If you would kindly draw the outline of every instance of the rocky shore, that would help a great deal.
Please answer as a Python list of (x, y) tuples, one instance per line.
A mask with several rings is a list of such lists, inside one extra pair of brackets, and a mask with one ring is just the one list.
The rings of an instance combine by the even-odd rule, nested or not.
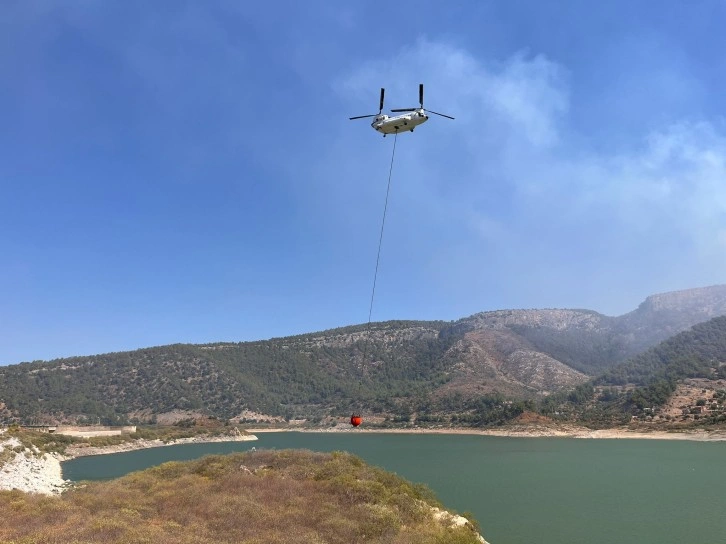
[(63, 479), (61, 466), (61, 462), (81, 456), (109, 454), (148, 448), (190, 443), (242, 441), (258, 440), (256, 436), (247, 434), (246, 435), (184, 438), (166, 442), (159, 440), (138, 440), (108, 447), (73, 446), (68, 448), (65, 455), (42, 453), (37, 450), (22, 448), (20, 441), (12, 437), (0, 441), (0, 454), (5, 453), (8, 458), (0, 468), (0, 490), (11, 490), (15, 489), (26, 492), (50, 495), (58, 494), (69, 487), (70, 481)]
[[(435, 507), (431, 507), (431, 510), (435, 519), (440, 522), (445, 524), (453, 528), (457, 527), (466, 526), (471, 527), (471, 523), (466, 517), (454, 514), (446, 510)], [(483, 544), (489, 544), (480, 533), (476, 533), (479, 542)]]
[[(709, 441), (726, 441), (726, 430), (692, 430), (676, 432), (639, 430), (625, 428), (596, 430), (573, 426), (520, 425), (496, 429), (452, 429), (448, 428), (430, 429), (402, 428), (398, 429), (306, 428), (270, 428), (248, 429), (249, 434), (230, 436), (182, 438), (166, 442), (159, 440), (136, 440), (112, 446), (96, 447), (81, 444), (67, 448), (65, 455), (45, 454), (25, 448), (19, 449), (21, 443), (15, 438), (0, 439), (0, 454), (5, 453), (6, 460), (0, 467), (0, 490), (16, 489), (32, 493), (59, 494), (71, 484), (62, 477), (61, 462), (75, 457), (110, 454), (149, 448), (182, 444), (257, 440), (256, 433), (277, 432), (349, 432), (435, 434), (471, 434), (476, 435), (529, 438), (538, 437), (555, 437), (589, 439), (643, 439)], [(7, 451), (13, 450), (14, 454)]]
[(21, 442), (14, 438), (10, 438), (0, 442), (0, 453), (7, 453), (7, 450), (13, 450), (15, 454), (0, 467), (0, 490), (10, 490), (17, 489), (26, 492), (48, 494), (49, 495), (58, 494), (68, 487), (69, 481), (62, 479), (61, 462), (67, 458), (59, 455), (46, 453), (41, 455), (39, 451), (21, 447)]

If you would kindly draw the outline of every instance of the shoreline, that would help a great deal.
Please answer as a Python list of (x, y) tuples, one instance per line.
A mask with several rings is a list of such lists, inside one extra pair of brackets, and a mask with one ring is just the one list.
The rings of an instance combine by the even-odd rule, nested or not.
[[(303, 428), (266, 428), (244, 429), (247, 434), (235, 436), (198, 436), (168, 441), (142, 439), (111, 446), (96, 447), (88, 446), (69, 446), (64, 455), (46, 453), (42, 456), (26, 455), (30, 450), (19, 453), (0, 468), (0, 490), (16, 489), (27, 492), (58, 496), (73, 483), (63, 478), (61, 463), (80, 457), (112, 454), (168, 446), (197, 443), (258, 441), (256, 434), (288, 432), (317, 433), (411, 434), (474, 435), (513, 438), (551, 438), (608, 439), (681, 440), (701, 442), (726, 441), (726, 429), (669, 431), (657, 430), (636, 430), (621, 428), (594, 430), (582, 427), (569, 426), (522, 425), (498, 429), (452, 428), (428, 428), (368, 429), (339, 427)], [(17, 446), (20, 442), (0, 441), (0, 448)]]
[[(65, 454), (47, 453), (40, 455), (38, 450), (33, 451), (26, 448), (18, 452), (0, 467), (0, 490), (19, 490), (24, 492), (48, 495), (58, 495), (73, 485), (72, 481), (64, 478), (61, 463), (79, 457), (110, 454), (159, 447), (193, 443), (236, 442), (257, 440), (257, 436), (250, 434), (232, 436), (198, 437), (181, 438), (164, 443), (160, 440), (150, 440), (142, 439), (112, 446), (98, 447), (84, 447), (72, 446), (68, 447)], [(19, 446), (20, 442), (16, 439), (0, 440), (0, 451)]]
[(65, 461), (81, 457), (112, 454), (151, 448), (197, 443), (236, 442), (253, 441), (259, 439), (253, 433), (244, 435), (224, 436), (199, 436), (184, 438), (179, 438), (165, 442), (159, 439), (150, 440), (146, 439), (141, 439), (110, 446), (102, 446), (98, 447), (90, 446), (69, 446), (62, 460)]
[(442, 429), (400, 428), (401, 429), (321, 428), (263, 428), (245, 429), (248, 433), (258, 434), (280, 432), (339, 433), (400, 434), (429, 434), (472, 435), (519, 438), (566, 438), (589, 439), (637, 439), (660, 440), (717, 441), (726, 441), (726, 430), (716, 430), (710, 431), (702, 430), (666, 431), (659, 430), (645, 431), (618, 428), (594, 430), (582, 427), (555, 427), (531, 425), (499, 429), (452, 428)]

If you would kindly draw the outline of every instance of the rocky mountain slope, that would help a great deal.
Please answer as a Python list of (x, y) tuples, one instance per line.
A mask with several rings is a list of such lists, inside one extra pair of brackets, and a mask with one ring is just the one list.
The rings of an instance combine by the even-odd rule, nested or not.
[(667, 339), (622, 363), (610, 368), (602, 374), (567, 393), (558, 393), (543, 400), (538, 407), (542, 414), (555, 415), (560, 419), (576, 420), (591, 426), (604, 427), (625, 423), (645, 423), (659, 426), (722, 425), (726, 422), (726, 314), (698, 324)]
[(500, 396), (512, 399), (534, 399), (580, 384), (668, 337), (714, 316), (726, 314), (726, 285), (649, 296), (635, 311), (616, 318), (585, 310), (557, 309), (507, 310), (480, 313), (452, 322), (396, 321), (372, 324), (369, 335), (363, 325), (265, 341), (200, 345), (173, 345), (127, 352), (0, 367), (0, 419), (73, 420), (85, 417), (111, 422), (129, 419), (150, 420), (157, 415), (186, 409), (227, 419), (259, 413), (283, 417), (324, 417), (358, 408), (382, 415), (409, 413), (432, 403), (454, 406), (447, 399)]
[(633, 311), (616, 319), (616, 331), (621, 337), (626, 338), (629, 345), (628, 357), (640, 352), (698, 323), (726, 314), (726, 284), (703, 288), (691, 289), (654, 295), (650, 296)]
[(708, 287), (651, 295), (635, 310), (620, 317), (611, 317), (587, 310), (508, 310), (477, 314), (461, 321), (461, 326), (473, 330), (483, 329), (490, 330), (509, 329), (530, 342), (533, 348), (573, 368), (590, 375), (595, 375), (696, 324), (726, 313), (726, 285)]

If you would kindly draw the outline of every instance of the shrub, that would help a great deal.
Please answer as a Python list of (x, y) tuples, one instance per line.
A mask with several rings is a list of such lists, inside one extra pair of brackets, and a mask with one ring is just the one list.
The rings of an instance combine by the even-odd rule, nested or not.
[(109, 482), (94, 482), (65, 493), (60, 497), (45, 497), (14, 492), (0, 492), (0, 516), (14, 522), (0, 525), (0, 542), (145, 542), (163, 544), (246, 542), (274, 542), (278, 543), (321, 542), (340, 544), (368, 540), (397, 544), (423, 543), (472, 544), (478, 542), (471, 528), (451, 529), (434, 520), (429, 506), (422, 499), (434, 495), (424, 486), (417, 486), (346, 453), (325, 454), (293, 450), (261, 451), (209, 457), (189, 462), (171, 462)]

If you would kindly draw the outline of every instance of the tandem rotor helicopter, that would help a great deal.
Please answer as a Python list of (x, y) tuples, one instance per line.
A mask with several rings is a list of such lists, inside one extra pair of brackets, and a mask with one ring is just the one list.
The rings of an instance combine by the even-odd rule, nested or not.
[(380, 95), (379, 112), (376, 114), (357, 116), (348, 118), (351, 120), (374, 117), (371, 127), (383, 134), (384, 138), (388, 134), (395, 134), (406, 131), (413, 132), (416, 126), (421, 125), (429, 119), (428, 113), (435, 114), (452, 120), (455, 118), (448, 115), (424, 109), (423, 100), (424, 87), (422, 83), (419, 86), (419, 102), (420, 106), (416, 108), (392, 109), (391, 112), (410, 112), (405, 114), (390, 117), (382, 113), (383, 109), (385, 89), (381, 88)]

